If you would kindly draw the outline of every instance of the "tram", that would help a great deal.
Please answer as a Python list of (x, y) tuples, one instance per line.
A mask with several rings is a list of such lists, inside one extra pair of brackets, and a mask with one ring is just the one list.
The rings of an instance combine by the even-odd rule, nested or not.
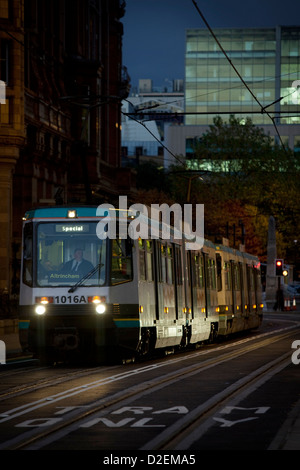
[(260, 269), (258, 257), (205, 240), (200, 250), (187, 250), (185, 239), (177, 240), (171, 232), (169, 239), (101, 237), (97, 235), (98, 224), (107, 213), (100, 215), (96, 207), (72, 207), (56, 206), (32, 209), (25, 213), (23, 225), (23, 241), (20, 288), (20, 341), (23, 348), (29, 350), (42, 361), (50, 363), (74, 358), (102, 363), (117, 357), (125, 360), (148, 354), (158, 350), (169, 352), (179, 348), (193, 346), (238, 332), (258, 328), (262, 320)]

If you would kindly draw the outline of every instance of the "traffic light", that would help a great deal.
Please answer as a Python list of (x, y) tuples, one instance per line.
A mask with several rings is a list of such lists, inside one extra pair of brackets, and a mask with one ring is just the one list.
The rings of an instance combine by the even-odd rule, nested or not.
[(276, 276), (282, 276), (283, 274), (283, 260), (281, 259), (276, 259), (275, 263), (276, 271)]

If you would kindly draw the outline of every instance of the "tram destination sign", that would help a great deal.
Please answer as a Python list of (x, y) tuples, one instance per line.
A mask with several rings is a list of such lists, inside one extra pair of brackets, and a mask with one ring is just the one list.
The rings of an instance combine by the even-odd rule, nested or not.
[(90, 225), (88, 224), (73, 223), (70, 223), (66, 224), (56, 224), (55, 227), (55, 232), (64, 233), (88, 233), (90, 230)]

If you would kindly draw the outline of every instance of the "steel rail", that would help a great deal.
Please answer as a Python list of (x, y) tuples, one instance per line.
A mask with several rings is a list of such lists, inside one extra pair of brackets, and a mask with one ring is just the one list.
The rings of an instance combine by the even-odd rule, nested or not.
[[(107, 414), (118, 405), (134, 401), (140, 397), (160, 389), (194, 374), (199, 373), (250, 352), (255, 349), (267, 346), (289, 336), (291, 332), (289, 327), (288, 331), (282, 331), (260, 339), (256, 336), (254, 341), (243, 345), (243, 341), (238, 341), (234, 343), (212, 349), (206, 353), (222, 352), (222, 357), (213, 357), (196, 364), (190, 365), (169, 373), (143, 382), (99, 400), (90, 405), (90, 409), (82, 411), (77, 409), (69, 413), (67, 418), (42, 431), (34, 429), (18, 436), (0, 445), (0, 449), (13, 449), (38, 448), (43, 447), (43, 439), (48, 442), (57, 440), (59, 436), (67, 434), (79, 426), (79, 422), (88, 421), (97, 413)], [(133, 370), (98, 381), (75, 388), (78, 393), (85, 391), (92, 387), (140, 374), (151, 371), (155, 371), (166, 366), (189, 359), (193, 360), (205, 352), (199, 351), (192, 355), (176, 358), (160, 363)], [(159, 448), (171, 440), (179, 433), (190, 426), (203, 415), (204, 409), (200, 409), (189, 414), (189, 418), (184, 418), (157, 437), (157, 444), (151, 442), (151, 448), (155, 444)], [(232, 397), (234, 393), (240, 391), (242, 386), (249, 386), (250, 380), (258, 380), (258, 373), (261, 378), (262, 371), (257, 373), (243, 385), (238, 380), (237, 389), (232, 391), (230, 395), (226, 395), (223, 399)], [(47, 398), (35, 408), (30, 408), (29, 411), (38, 407), (48, 405), (57, 399), (61, 400), (70, 395), (62, 393), (59, 397)], [(217, 396), (210, 399), (218, 401), (209, 407), (205, 407), (205, 413), (221, 402)], [(230, 351), (225, 351), (229, 348), (235, 348), (238, 344), (243, 347)], [(263, 369), (268, 369), (271, 367), (269, 363)], [(18, 414), (6, 418), (11, 420)], [(28, 410), (24, 410), (19, 414), (25, 414)]]

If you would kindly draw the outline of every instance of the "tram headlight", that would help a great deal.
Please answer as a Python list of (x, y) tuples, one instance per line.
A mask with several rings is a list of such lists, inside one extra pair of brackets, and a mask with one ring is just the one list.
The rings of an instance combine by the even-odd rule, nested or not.
[(101, 314), (103, 314), (106, 310), (106, 297), (104, 296), (94, 295), (96, 296), (90, 296), (88, 297), (88, 301), (89, 303), (93, 303), (95, 305), (95, 309), (96, 313)]
[(35, 297), (35, 301), (37, 305), (35, 307), (35, 313), (39, 315), (43, 315), (46, 311), (46, 307), (48, 303), (49, 304), (53, 303), (53, 297), (50, 297), (44, 296), (42, 297)]
[(43, 315), (46, 311), (46, 309), (44, 305), (40, 304), (36, 306), (35, 309), (36, 314), (41, 315)]
[(103, 303), (99, 303), (101, 304), (98, 304), (96, 308), (96, 312), (99, 314), (103, 314), (105, 312), (106, 308), (105, 304)]

